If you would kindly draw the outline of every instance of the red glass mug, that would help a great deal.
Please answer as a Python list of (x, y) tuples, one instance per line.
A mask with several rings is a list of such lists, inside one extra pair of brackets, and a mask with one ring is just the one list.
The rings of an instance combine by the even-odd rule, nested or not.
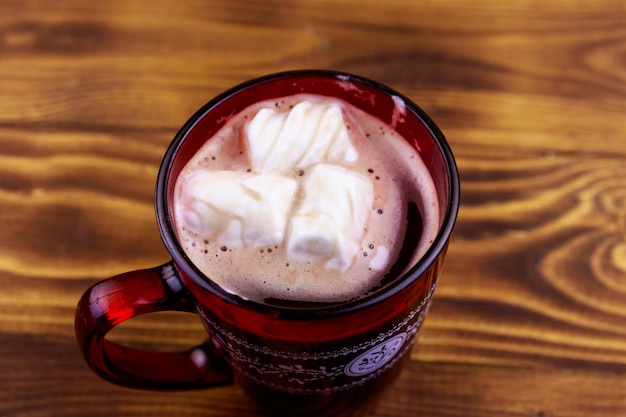
[[(162, 238), (172, 258), (170, 262), (158, 267), (121, 274), (98, 283), (85, 292), (78, 304), (75, 325), (77, 340), (88, 365), (100, 376), (118, 385), (150, 389), (187, 389), (208, 387), (235, 382), (269, 409), (273, 415), (328, 416), (362, 415), (398, 374), (417, 336), (433, 295), (459, 207), (459, 180), (454, 158), (440, 130), (422, 110), (405, 97), (385, 86), (358, 76), (330, 71), (309, 70), (273, 74), (241, 84), (208, 102), (178, 132), (166, 153), (159, 172), (155, 195), (156, 214)], [(230, 117), (256, 102), (301, 93), (309, 93), (339, 98), (390, 124), (419, 152), (434, 181), (439, 202), (441, 223), (438, 234), (427, 253), (405, 273), (406, 265), (397, 264), (384, 285), (372, 294), (355, 301), (329, 304), (273, 305), (250, 301), (223, 290), (200, 272), (187, 258), (178, 241), (173, 226), (173, 191), (177, 175), (205, 141), (218, 131)], [(159, 311), (182, 311), (198, 314), (210, 335), (205, 343), (182, 352), (163, 352), (134, 349), (108, 340), (105, 335), (115, 326), (135, 316)], [(410, 258), (415, 245), (414, 238), (422, 228), (419, 214), (409, 211), (403, 258)], [(406, 112), (399, 118), (397, 112), (398, 99), (403, 101)]]

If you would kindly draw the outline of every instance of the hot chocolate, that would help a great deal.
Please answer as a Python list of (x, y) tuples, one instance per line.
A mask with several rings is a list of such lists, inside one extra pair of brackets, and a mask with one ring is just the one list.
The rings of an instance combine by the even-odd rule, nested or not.
[[(124, 273), (96, 284), (83, 294), (77, 308), (75, 327), (80, 349), (91, 369), (111, 382), (137, 388), (164, 389), (203, 388), (234, 382), (267, 407), (267, 415), (311, 417), (361, 416), (397, 376), (410, 353), (432, 300), (459, 205), (459, 181), (454, 159), (441, 131), (419, 107), (381, 84), (356, 76), (336, 72), (304, 70), (270, 75), (241, 84), (207, 102), (183, 125), (165, 154), (156, 185), (155, 204), (159, 231), (172, 260), (158, 267)], [(195, 312), (206, 328), (209, 339), (201, 345), (179, 352), (154, 352), (122, 346), (106, 337), (112, 328), (136, 316), (161, 311)]]
[[(388, 125), (343, 101), (315, 95), (296, 95), (275, 100), (256, 103), (231, 118), (190, 160), (177, 179), (175, 199), (175, 224), (178, 237), (187, 255), (204, 274), (227, 291), (248, 299), (262, 302), (267, 299), (321, 302), (335, 302), (358, 298), (377, 286), (397, 261), (405, 238), (407, 223), (407, 211), (412, 204), (418, 207), (423, 224), (421, 235), (412, 251), (411, 265), (423, 255), (435, 237), (440, 224), (436, 193), (433, 182), (418, 153)], [(404, 111), (402, 103), (397, 104), (399, 115)]]

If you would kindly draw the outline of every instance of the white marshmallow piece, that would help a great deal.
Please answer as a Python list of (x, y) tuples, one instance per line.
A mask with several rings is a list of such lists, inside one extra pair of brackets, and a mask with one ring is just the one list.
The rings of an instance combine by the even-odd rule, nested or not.
[(266, 173), (279, 173), (286, 174), (295, 169), (301, 169), (322, 161), (331, 162), (354, 162), (358, 157), (358, 153), (352, 144), (345, 124), (341, 107), (337, 103), (327, 104), (314, 104), (308, 101), (304, 101), (294, 106), (290, 111), (278, 111), (272, 108), (261, 109), (246, 127), (246, 137), (250, 154), (250, 158), (255, 172)]
[(317, 164), (310, 170), (303, 186), (304, 198), (300, 206), (296, 208), (290, 222), (287, 250), (288, 255), (299, 260), (326, 260), (325, 266), (330, 269), (345, 270), (352, 264), (359, 251), (362, 237), (372, 208), (373, 198), (373, 186), (370, 180), (365, 176), (340, 166), (329, 164)]
[(184, 206), (183, 218), (187, 226), (193, 231), (210, 240), (217, 239), (218, 243), (232, 247), (241, 247), (243, 244), (257, 246), (282, 244), (284, 237), (287, 220), (297, 188), (297, 182), (289, 178), (272, 175), (257, 175), (243, 172), (229, 171), (203, 171), (189, 177), (184, 184), (183, 198)]

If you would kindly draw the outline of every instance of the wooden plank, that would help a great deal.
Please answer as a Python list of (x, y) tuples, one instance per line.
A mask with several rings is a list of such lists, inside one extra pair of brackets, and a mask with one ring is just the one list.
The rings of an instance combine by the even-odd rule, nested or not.
[[(584, 417), (591, 415), (617, 416), (626, 414), (626, 401), (623, 396), (626, 380), (623, 373), (607, 372), (582, 372), (564, 369), (528, 369), (410, 362), (407, 368), (385, 394), (371, 415), (375, 417), (407, 416), (440, 417), (476, 417), (480, 416), (551, 417), (561, 416)], [(11, 361), (3, 361), (3, 371), (0, 375), (0, 414), (4, 416), (39, 417), (60, 416), (111, 416), (126, 417), (145, 415), (168, 417), (174, 414), (181, 417), (202, 416), (242, 416), (260, 415), (260, 410), (239, 388), (232, 386), (200, 391), (159, 393), (117, 387), (101, 380), (89, 371), (77, 355), (76, 347), (65, 339), (45, 339), (32, 337), (3, 335), (0, 339), (0, 354), (2, 358), (11, 357)]]
[[(485, 2), (428, 2), (355, 0), (253, 1), (109, 1), (105, 2), (5, 0), (0, 15), (0, 383), (0, 416), (258, 415), (258, 409), (236, 388), (163, 395), (119, 388), (98, 379), (84, 365), (73, 340), (73, 315), (77, 299), (88, 286), (115, 273), (159, 264), (169, 259), (157, 231), (152, 205), (154, 184), (160, 160), (172, 136), (191, 114), (214, 95), (246, 79), (271, 72), (304, 67), (331, 68), (362, 74), (396, 88), (422, 106), (443, 129), (456, 155), (462, 179), (462, 207), (435, 300), (408, 369), (375, 411), (374, 416), (503, 416), (532, 417), (625, 415), (626, 353), (626, 167), (626, 72), (624, 68), (626, 2), (619, 0)], [(194, 317), (168, 314), (130, 321), (112, 336), (128, 344), (166, 349), (188, 347), (205, 336)]]

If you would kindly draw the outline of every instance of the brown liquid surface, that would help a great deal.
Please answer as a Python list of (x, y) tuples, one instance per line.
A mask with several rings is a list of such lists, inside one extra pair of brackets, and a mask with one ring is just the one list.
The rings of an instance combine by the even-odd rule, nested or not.
[[(176, 183), (176, 231), (185, 252), (193, 262), (206, 276), (226, 290), (245, 298), (262, 302), (267, 299), (319, 302), (337, 302), (357, 298), (377, 286), (398, 260), (406, 235), (408, 208), (412, 202), (419, 208), (423, 230), (408, 232), (421, 234), (408, 265), (412, 266), (422, 256), (436, 236), (440, 220), (435, 190), (430, 176), (417, 152), (389, 126), (342, 101), (317, 96), (303, 95), (258, 103), (231, 118), (225, 126), (199, 150), (182, 171)], [(312, 260), (295, 260), (286, 254), (286, 244), (262, 247), (231, 248), (194, 233), (184, 223), (183, 187), (187, 178), (202, 170), (221, 170), (248, 171), (252, 169), (244, 136), (245, 126), (263, 106), (287, 110), (305, 99), (316, 102), (332, 101), (341, 103), (352, 142), (360, 154), (356, 162), (345, 163), (345, 167), (367, 176), (374, 186), (374, 200), (359, 251), (350, 267), (343, 272), (326, 268), (323, 262)], [(372, 259), (380, 260), (381, 246), (390, 253), (384, 266), (372, 268)], [(307, 171), (293, 171), (292, 176), (300, 181), (306, 179)]]

